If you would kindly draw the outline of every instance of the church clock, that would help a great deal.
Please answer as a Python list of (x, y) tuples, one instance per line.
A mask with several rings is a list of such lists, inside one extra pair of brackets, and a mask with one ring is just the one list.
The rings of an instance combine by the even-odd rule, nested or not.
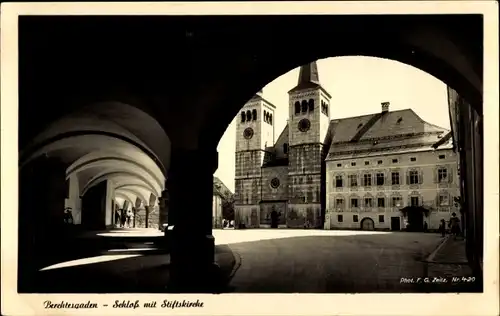
[(270, 183), (270, 184), (273, 189), (277, 189), (280, 185), (280, 182), (278, 178), (273, 178)]
[(307, 132), (310, 128), (311, 124), (309, 120), (307, 119), (303, 119), (299, 121), (298, 125), (298, 129), (302, 132)]
[(244, 130), (243, 135), (245, 139), (251, 139), (253, 137), (254, 133), (253, 129), (249, 127)]

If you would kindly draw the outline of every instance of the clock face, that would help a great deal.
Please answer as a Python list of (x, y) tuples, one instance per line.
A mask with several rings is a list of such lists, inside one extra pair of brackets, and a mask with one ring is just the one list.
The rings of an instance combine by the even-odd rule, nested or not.
[(270, 183), (271, 187), (275, 189), (279, 187), (280, 186), (280, 182), (278, 178), (273, 178)]
[(309, 130), (311, 125), (310, 121), (307, 119), (301, 119), (298, 124), (298, 128), (301, 132), (305, 132)]
[(245, 139), (250, 139), (252, 138), (254, 133), (253, 129), (249, 127), (244, 130), (243, 135)]

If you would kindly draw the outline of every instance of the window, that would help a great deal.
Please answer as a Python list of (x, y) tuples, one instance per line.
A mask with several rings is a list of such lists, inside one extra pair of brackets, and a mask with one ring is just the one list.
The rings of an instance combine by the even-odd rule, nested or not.
[(358, 222), (359, 218), (358, 220), (358, 215), (353, 215), (353, 222)]
[(376, 164), (380, 165), (384, 162), (381, 160), (380, 160), (376, 162), (378, 163)]
[(295, 114), (299, 114), (300, 112), (300, 107), (301, 109), (300, 102), (298, 101), (296, 102), (295, 103)]
[(366, 198), (364, 199), (365, 205), (366, 208), (370, 208), (373, 207), (372, 200), (372, 198)]
[(401, 197), (392, 197), (392, 207), (398, 207), (402, 206), (401, 203), (402, 202)]
[(338, 223), (343, 222), (343, 215), (337, 215), (337, 221), (340, 222)]
[(352, 187), (356, 187), (357, 185), (357, 176), (355, 175), (349, 175), (349, 180), (351, 188)]
[(400, 183), (400, 179), (399, 172), (392, 172), (391, 179), (392, 177), (392, 185), (399, 185)]
[(364, 163), (365, 165), (369, 165), (369, 161), (365, 161)]
[(385, 221), (385, 216), (383, 215), (379, 215), (378, 217), (379, 223), (384, 223)]
[[(252, 111), (252, 120), (257, 120), (257, 110), (255, 109), (253, 110)], [(266, 114), (267, 116), (267, 111)]]
[(343, 187), (343, 181), (342, 176), (336, 176), (335, 179), (335, 187), (340, 188), (338, 187)]
[(385, 208), (385, 198), (381, 197), (380, 196), (377, 200), (377, 206), (380, 208)]
[(419, 197), (413, 197), (415, 196), (411, 197), (410, 202), (411, 206), (419, 206)]
[(445, 155), (439, 155), (439, 159), (445, 159)]
[(338, 162), (337, 167), (341, 167), (343, 165), (339, 163)]
[(446, 182), (447, 180), (447, 169), (445, 168), (439, 168), (438, 171), (438, 182)]
[(288, 144), (286, 143), (284, 144), (283, 145), (283, 150), (286, 155), (288, 152)]
[(249, 109), (246, 113), (246, 119), (247, 121), (251, 121), (251, 117), (252, 115), (250, 110)]
[(415, 162), (416, 161), (416, 157), (412, 157), (411, 156), (410, 161)]
[(364, 186), (370, 186), (372, 185), (371, 182), (372, 179), (371, 174), (364, 174), (363, 176), (363, 180)]
[(449, 196), (447, 194), (443, 194), (439, 196), (439, 205), (442, 206), (448, 206), (449, 204)]
[(244, 111), (242, 111), (241, 114), (241, 121), (242, 123), (245, 122), (246, 118), (246, 115)]
[(398, 163), (398, 159), (392, 159), (392, 163)]
[(302, 113), (303, 112), (307, 112), (308, 106), (308, 104), (306, 100), (303, 100), (301, 106)]
[(272, 124), (272, 114), (269, 114), (269, 124), (273, 125)]
[(356, 162), (351, 162), (351, 166), (356, 166)]
[(343, 209), (344, 205), (344, 200), (342, 199), (336, 199), (336, 207), (342, 209)]
[(376, 177), (377, 185), (380, 186), (384, 185), (384, 174), (382, 173), (377, 173)]
[(358, 207), (358, 199), (356, 198), (351, 198), (351, 207)]
[(310, 113), (311, 112), (315, 111), (314, 110), (314, 100), (312, 99), (310, 99), (308, 103)]
[(419, 175), (418, 171), (412, 170), (409, 175), (410, 184), (418, 184), (419, 182)]

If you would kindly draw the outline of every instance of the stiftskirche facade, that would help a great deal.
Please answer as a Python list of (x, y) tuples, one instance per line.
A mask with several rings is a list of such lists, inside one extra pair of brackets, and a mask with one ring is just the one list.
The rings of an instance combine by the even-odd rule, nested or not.
[[(449, 220), (450, 214), (458, 211), (453, 202), (459, 193), (457, 161), (450, 132), (445, 129), (425, 122), (411, 109), (390, 112), (388, 102), (382, 103), (382, 109), (377, 113), (356, 117), (330, 120), (330, 93), (321, 86), (316, 61), (301, 67), (297, 86), (289, 91), (289, 116), (288, 123), (275, 142), (274, 135), (274, 105), (265, 99), (261, 91), (246, 103), (237, 118), (236, 140), (235, 205), (235, 222), (237, 228), (314, 228), (337, 229), (382, 229), (403, 230), (410, 223), (413, 228), (425, 226), (429, 229), (437, 229), (440, 219)], [(420, 206), (420, 211), (407, 211), (407, 206)]]

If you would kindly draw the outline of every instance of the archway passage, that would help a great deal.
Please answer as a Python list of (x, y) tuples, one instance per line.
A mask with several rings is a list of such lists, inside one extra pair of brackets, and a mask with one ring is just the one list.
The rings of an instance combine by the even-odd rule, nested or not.
[[(117, 213), (128, 214), (140, 206), (148, 213), (157, 206), (157, 200), (165, 189), (165, 182), (170, 160), (170, 141), (164, 130), (155, 119), (134, 106), (118, 102), (99, 102), (86, 105), (50, 123), (25, 146), (20, 148), (19, 174), (20, 178), (19, 223), (19, 278), (20, 292), (37, 285), (30, 281), (37, 270), (59, 261), (99, 253), (105, 245), (95, 239), (87, 240), (90, 231), (96, 232), (113, 228), (118, 221)], [(116, 197), (124, 198), (121, 209), (117, 209)], [(133, 217), (127, 216), (127, 227), (132, 227)], [(65, 216), (71, 217), (70, 222)]]
[(370, 218), (365, 218), (360, 222), (361, 228), (362, 230), (371, 231), (375, 230), (375, 226), (374, 221)]

